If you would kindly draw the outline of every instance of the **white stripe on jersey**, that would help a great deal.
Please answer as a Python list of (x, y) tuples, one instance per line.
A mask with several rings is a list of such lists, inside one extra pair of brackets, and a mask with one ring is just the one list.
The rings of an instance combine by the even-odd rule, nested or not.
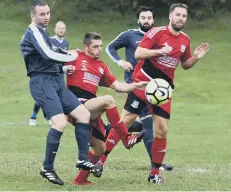
[(99, 85), (96, 83), (86, 79), (87, 80), (83, 80), (83, 82), (88, 83), (94, 85), (98, 87)]
[(141, 73), (145, 76), (150, 80), (154, 79), (150, 76), (141, 68)]
[(29, 26), (29, 27), (33, 32), (35, 38), (38, 44), (43, 51), (46, 55), (47, 57), (56, 61), (64, 62), (68, 62), (73, 61), (77, 58), (77, 53), (75, 52), (70, 52), (67, 54), (61, 54), (53, 51), (49, 48), (45, 42), (43, 37), (41, 33), (38, 29), (36, 25), (33, 23), (32, 22)]
[(187, 34), (182, 31), (179, 32), (181, 33), (190, 39), (190, 38)]
[(111, 59), (116, 63), (118, 62), (112, 55), (109, 50), (109, 46), (115, 41), (123, 34), (128, 31), (123, 31), (125, 32), (122, 32), (113, 40), (108, 44), (106, 48), (106, 52)]
[(165, 30), (167, 30), (166, 26), (164, 27), (153, 28), (148, 34), (147, 37), (151, 39), (155, 36), (154, 35), (160, 31)]

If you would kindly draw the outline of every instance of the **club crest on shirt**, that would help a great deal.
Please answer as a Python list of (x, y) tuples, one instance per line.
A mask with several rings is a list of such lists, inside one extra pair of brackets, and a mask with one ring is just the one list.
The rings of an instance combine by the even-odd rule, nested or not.
[(86, 71), (87, 69), (87, 61), (85, 60), (84, 59), (81, 63), (81, 69), (82, 71)]
[(99, 67), (99, 72), (102, 74), (104, 74), (104, 69), (101, 67)]
[(181, 52), (185, 52), (186, 47), (184, 46), (186, 45), (181, 45), (181, 49), (180, 50)]

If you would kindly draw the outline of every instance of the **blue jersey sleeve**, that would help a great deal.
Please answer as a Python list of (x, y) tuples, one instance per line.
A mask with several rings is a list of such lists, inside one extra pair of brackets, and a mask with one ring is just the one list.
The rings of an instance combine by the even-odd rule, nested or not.
[(120, 33), (114, 40), (110, 42), (106, 48), (106, 51), (109, 56), (114, 62), (118, 64), (118, 63), (121, 59), (122, 58), (118, 55), (117, 50), (119, 50), (120, 49), (128, 46), (128, 31), (127, 31)]
[(52, 51), (45, 41), (42, 35), (36, 26), (31, 24), (30, 26), (29, 26), (32, 32), (31, 35), (31, 42), (32, 44), (42, 57), (43, 59), (48, 60), (50, 59), (61, 62), (69, 62), (74, 60), (77, 58), (77, 54), (71, 54), (73, 53), (66, 54), (62, 54)]

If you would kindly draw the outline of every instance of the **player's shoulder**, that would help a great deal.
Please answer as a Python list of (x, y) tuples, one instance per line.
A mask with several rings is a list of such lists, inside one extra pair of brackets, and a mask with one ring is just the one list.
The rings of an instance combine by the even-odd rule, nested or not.
[(83, 53), (85, 52), (80, 49), (75, 49), (75, 51), (80, 55), (78, 56), (82, 55), (81, 56), (86, 54)]
[(185, 32), (181, 31), (180, 33), (183, 39), (191, 41), (190, 40), (189, 34), (188, 36)]
[(129, 29), (127, 30), (122, 32), (121, 34), (127, 35), (131, 35), (140, 33), (141, 32), (137, 29)]
[(107, 64), (103, 61), (100, 59), (97, 60), (97, 61), (101, 68), (103, 68), (105, 71), (105, 68), (108, 68)]
[(32, 29), (28, 26), (28, 29), (27, 27), (24, 33), (24, 35), (29, 36), (27, 35), (32, 35), (33, 33)]
[(31, 28), (30, 27), (26, 28), (26, 29), (22, 37), (21, 42), (29, 42), (30, 41), (32, 36), (33, 36), (33, 32)]
[(151, 38), (157, 35), (159, 35), (167, 31), (167, 26), (161, 26), (157, 27), (154, 27), (149, 30), (146, 35), (147, 37)]
[(137, 29), (128, 29), (127, 32), (130, 33), (136, 33), (140, 31)]

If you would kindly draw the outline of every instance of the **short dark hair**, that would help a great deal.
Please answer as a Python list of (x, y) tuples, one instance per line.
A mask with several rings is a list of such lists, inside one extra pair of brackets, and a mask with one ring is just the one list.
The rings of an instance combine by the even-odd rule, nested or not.
[(84, 37), (83, 44), (88, 45), (92, 44), (91, 43), (91, 40), (101, 40), (101, 37), (98, 33), (94, 32), (90, 32), (86, 33)]
[(170, 13), (175, 10), (175, 8), (179, 7), (177, 8), (183, 8), (187, 10), (188, 10), (188, 6), (186, 4), (178, 3), (174, 3), (176, 4), (172, 4), (170, 7), (169, 12)]
[(35, 11), (35, 7), (38, 6), (46, 6), (47, 4), (45, 0), (33, 0), (31, 4), (30, 3), (30, 8), (29, 6), (30, 13), (34, 13)]
[(139, 6), (137, 10), (137, 14), (136, 15), (138, 20), (141, 12), (145, 12), (149, 11), (152, 12), (153, 18), (155, 18), (155, 14), (152, 8), (145, 6)]

